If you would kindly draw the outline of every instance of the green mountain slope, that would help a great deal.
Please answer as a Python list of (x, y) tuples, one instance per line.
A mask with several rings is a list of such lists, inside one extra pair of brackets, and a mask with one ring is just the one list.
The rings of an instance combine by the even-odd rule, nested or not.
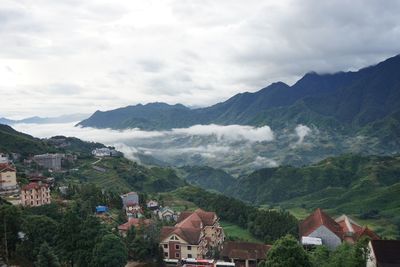
[(336, 214), (345, 213), (352, 214), (367, 219), (374, 215), (373, 219), (384, 218), (400, 226), (400, 156), (388, 157), (349, 155), (344, 155), (336, 158), (328, 158), (316, 164), (299, 168), (284, 166), (258, 170), (247, 176), (238, 178), (236, 183), (229, 188), (225, 193), (236, 196), (240, 199), (257, 204), (268, 204), (273, 206), (277, 205), (289, 209), (301, 208), (310, 211), (318, 207), (327, 209)]
[(208, 189), (212, 189), (221, 192), (225, 192), (228, 188), (230, 186), (235, 182), (235, 178), (230, 175), (224, 171), (219, 169), (215, 169), (207, 166), (185, 166), (179, 169), (181, 176), (192, 185), (196, 185), (200, 187)]
[(0, 124), (0, 152), (11, 153), (19, 153), (24, 157), (28, 155), (34, 154), (38, 154), (50, 152), (54, 152), (56, 149), (52, 146), (41, 140), (15, 130), (9, 126)]

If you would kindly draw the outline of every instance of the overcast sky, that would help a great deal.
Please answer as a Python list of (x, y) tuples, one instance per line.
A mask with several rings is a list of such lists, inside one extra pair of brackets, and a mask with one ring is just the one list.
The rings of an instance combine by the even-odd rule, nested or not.
[(308, 71), (331, 72), (342, 70), (354, 70), (380, 61), (386, 58), (400, 53), (400, 0), (303, 1), (275, 0), (268, 1), (256, 0), (108, 0), (0, 0), (0, 117), (20, 118), (34, 115), (49, 116), (80, 112), (91, 113), (98, 109), (105, 110), (133, 104), (159, 101), (197, 106), (213, 104), (240, 92), (257, 90), (279, 80), (291, 84)]

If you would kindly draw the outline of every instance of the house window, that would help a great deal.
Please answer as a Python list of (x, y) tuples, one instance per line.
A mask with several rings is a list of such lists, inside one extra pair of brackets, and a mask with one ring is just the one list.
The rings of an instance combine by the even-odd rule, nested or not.
[(175, 245), (175, 249), (178, 250), (180, 249), (180, 245)]
[(187, 250), (191, 250), (191, 246), (187, 246)]
[(192, 254), (188, 254), (188, 258), (192, 258)]
[(178, 252), (175, 253), (175, 258), (180, 258), (180, 253)]
[(168, 244), (164, 244), (164, 246), (163, 244), (164, 248), (168, 249), (166, 248), (168, 248)]
[(168, 258), (168, 252), (164, 252), (164, 257)]

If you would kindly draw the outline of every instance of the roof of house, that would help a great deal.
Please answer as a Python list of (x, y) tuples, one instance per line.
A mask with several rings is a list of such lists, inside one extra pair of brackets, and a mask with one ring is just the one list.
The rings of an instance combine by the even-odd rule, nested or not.
[(4, 172), (9, 171), (15, 172), (17, 170), (9, 164), (7, 163), (0, 163), (0, 172)]
[(342, 239), (343, 236), (343, 232), (341, 226), (334, 220), (319, 208), (318, 208), (310, 215), (304, 220), (301, 222), (299, 226), (300, 236), (307, 236), (323, 225), (331, 231), (340, 238)]
[(197, 228), (201, 228), (206, 226), (210, 226), (214, 225), (217, 220), (217, 216), (215, 212), (207, 212), (201, 209), (198, 209), (193, 212), (184, 211), (179, 215), (176, 226), (178, 227), (189, 228), (193, 227)]
[(44, 183), (40, 184), (36, 182), (32, 182), (22, 187), (22, 190), (29, 190), (36, 189), (40, 189), (44, 187), (48, 188), (49, 186), (49, 185)]
[(353, 242), (357, 241), (360, 237), (364, 236), (368, 236), (372, 239), (380, 239), (380, 237), (370, 229), (367, 226), (363, 227), (356, 223), (356, 222), (346, 215), (342, 215), (335, 220), (341, 227), (343, 232), (344, 239), (348, 241)]
[(372, 240), (371, 243), (372, 248), (377, 262), (377, 266), (380, 267), (391, 267), (400, 266), (400, 240)]
[(271, 246), (269, 245), (255, 243), (247, 242), (229, 241), (224, 243), (221, 255), (228, 258), (233, 259), (266, 259), (266, 255)]
[(174, 234), (178, 236), (184, 240), (188, 243), (192, 245), (196, 245), (200, 243), (201, 231), (201, 229), (197, 228), (182, 228), (174, 226), (163, 226), (161, 230), (161, 235), (160, 233), (161, 240), (163, 240), (169, 237)]
[(141, 218), (140, 219), (136, 218), (130, 218), (127, 222), (118, 226), (118, 230), (124, 231), (128, 231), (132, 226), (137, 227), (141, 226), (142, 225), (149, 225), (153, 222), (149, 219), (145, 219)]

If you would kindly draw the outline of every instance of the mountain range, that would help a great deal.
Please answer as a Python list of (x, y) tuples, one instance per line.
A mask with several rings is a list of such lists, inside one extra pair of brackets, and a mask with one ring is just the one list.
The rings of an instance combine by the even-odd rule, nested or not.
[(331, 128), (337, 130), (362, 130), (367, 133), (372, 133), (375, 128), (383, 124), (387, 124), (388, 130), (399, 130), (400, 106), (400, 55), (388, 59), (376, 65), (361, 69), (355, 72), (342, 72), (331, 74), (318, 74), (314, 72), (308, 73), (292, 86), (280, 82), (274, 83), (254, 93), (240, 93), (223, 102), (204, 108), (191, 109), (181, 104), (171, 105), (164, 103), (151, 103), (144, 105), (140, 104), (103, 112), (98, 110), (86, 120), (81, 121), (78, 125), (85, 127), (108, 128), (116, 129), (137, 128), (148, 130), (162, 130), (187, 127), (197, 124), (209, 124), (213, 123), (222, 125), (235, 124), (260, 126), (267, 125), (274, 127), (283, 127), (289, 124), (310, 124)]
[(2, 117), (1, 119), (0, 117), (0, 124), (13, 125), (13, 124), (22, 123), (26, 123), (30, 124), (31, 123), (40, 124), (61, 123), (67, 123), (79, 121), (85, 118), (87, 118), (88, 114), (82, 114), (79, 113), (75, 114), (71, 114), (63, 115), (55, 117), (41, 117), (35, 116), (18, 120), (14, 120)]

